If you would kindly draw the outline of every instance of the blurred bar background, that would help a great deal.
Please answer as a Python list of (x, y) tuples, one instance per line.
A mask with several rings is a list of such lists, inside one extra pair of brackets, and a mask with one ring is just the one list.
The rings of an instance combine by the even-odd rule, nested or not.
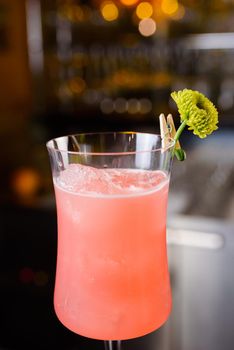
[[(173, 114), (178, 125), (179, 121), (175, 107), (170, 98), (171, 91), (186, 88), (199, 90), (207, 95), (216, 105), (220, 113), (219, 130), (207, 139), (199, 140), (190, 133), (185, 133), (181, 141), (189, 156), (185, 163), (174, 162), (169, 205), (169, 217), (181, 215), (196, 218), (220, 219), (229, 222), (234, 222), (234, 0), (228, 0), (61, 0), (0, 0), (0, 170), (0, 192), (1, 224), (0, 247), (1, 273), (0, 285), (7, 303), (2, 303), (0, 347), (12, 349), (28, 348), (49, 349), (49, 345), (68, 349), (73, 339), (56, 321), (51, 309), (56, 247), (56, 228), (53, 189), (45, 142), (50, 138), (71, 133), (99, 131), (131, 130), (153, 132), (159, 132), (158, 116), (161, 112)], [(14, 336), (11, 336), (11, 319), (15, 320)], [(33, 312), (38, 315), (38, 322), (32, 325)], [(16, 298), (15, 305), (9, 306), (10, 298)], [(45, 304), (50, 311), (50, 317), (46, 316)], [(23, 313), (26, 313), (24, 324), (20, 322)]]
[[(153, 0), (149, 1), (127, 0), (80, 1), (76, 0), (46, 1), (47, 0), (7, 1), (0, 0), (0, 77), (1, 155), (2, 170), (0, 175), (1, 191), (1, 201), (45, 201), (50, 199), (51, 185), (45, 142), (51, 137), (84, 131), (135, 130), (154, 132), (158, 130), (158, 114), (172, 112), (177, 121), (175, 106), (170, 98), (170, 91), (186, 88), (196, 89), (206, 94), (216, 105), (220, 112), (220, 129), (212, 140), (217, 141), (217, 151), (231, 152), (234, 121), (234, 2), (230, 0), (221, 1), (191, 0)], [(189, 171), (189, 162), (179, 166), (179, 178), (183, 177), (182, 171)], [(208, 172), (213, 172), (209, 155), (204, 161)], [(205, 140), (200, 143), (205, 151), (210, 152), (210, 142)], [(189, 147), (197, 141), (192, 135), (185, 142)], [(228, 178), (232, 172), (232, 164), (228, 163), (225, 174)], [(182, 182), (187, 182), (188, 178), (187, 172)], [(218, 157), (220, 162), (223, 157), (221, 153)], [(219, 178), (219, 167), (215, 172)], [(191, 161), (193, 153), (188, 156)], [(203, 207), (208, 209), (207, 202)], [(197, 166), (193, 160), (192, 165)]]

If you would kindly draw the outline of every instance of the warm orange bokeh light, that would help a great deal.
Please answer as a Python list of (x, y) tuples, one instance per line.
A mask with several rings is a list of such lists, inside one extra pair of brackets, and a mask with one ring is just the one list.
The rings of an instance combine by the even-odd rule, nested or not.
[(176, 13), (179, 7), (178, 1), (176, 0), (162, 0), (161, 8), (163, 12), (164, 13), (168, 15), (172, 15)]
[(142, 19), (151, 17), (153, 13), (153, 6), (148, 2), (142, 2), (137, 6), (136, 13), (138, 17), (138, 18)]
[(72, 79), (68, 82), (68, 87), (73, 94), (80, 94), (86, 89), (86, 85), (85, 81), (81, 78), (80, 77), (76, 77)]
[(13, 175), (12, 180), (12, 186), (13, 190), (18, 196), (22, 198), (26, 198), (33, 197), (39, 189), (41, 181), (40, 177), (36, 170), (29, 168), (21, 168), (16, 171)]
[(107, 21), (113, 21), (117, 19), (119, 15), (118, 7), (111, 1), (105, 1), (101, 6), (101, 11), (103, 18)]
[(120, 1), (123, 5), (130, 6), (137, 4), (139, 0), (120, 0)]

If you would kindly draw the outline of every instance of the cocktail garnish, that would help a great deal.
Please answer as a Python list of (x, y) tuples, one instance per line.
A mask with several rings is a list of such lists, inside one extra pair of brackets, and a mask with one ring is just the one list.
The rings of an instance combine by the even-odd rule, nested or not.
[[(171, 96), (177, 105), (180, 115), (181, 123), (173, 138), (177, 142), (186, 125), (188, 128), (188, 130), (192, 130), (194, 134), (200, 137), (200, 138), (204, 138), (211, 134), (214, 131), (218, 129), (218, 112), (216, 108), (212, 102), (204, 95), (200, 92), (188, 89), (184, 89), (177, 92), (171, 93)], [(181, 149), (175, 149), (175, 154), (179, 160), (184, 160), (183, 153), (185, 152)]]

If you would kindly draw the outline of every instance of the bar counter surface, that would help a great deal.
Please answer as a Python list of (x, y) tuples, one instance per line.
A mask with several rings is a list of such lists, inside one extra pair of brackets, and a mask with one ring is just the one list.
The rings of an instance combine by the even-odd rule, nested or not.
[[(168, 350), (232, 350), (234, 342), (233, 326), (234, 322), (234, 279), (233, 275), (234, 255), (234, 224), (219, 220), (178, 215), (169, 217), (168, 228), (168, 249), (173, 299), (173, 307), (171, 315), (167, 323), (158, 330), (146, 336), (122, 342), (123, 350), (153, 349)], [(53, 309), (53, 294), (56, 253), (56, 217), (54, 209), (45, 209), (18, 207), (1, 208), (0, 213), (1, 228), (0, 233), (0, 281), (1, 287), (0, 310), (0, 350), (32, 349), (36, 350), (53, 349), (69, 350), (82, 349), (104, 349), (104, 342), (84, 338), (69, 331), (58, 322)]]

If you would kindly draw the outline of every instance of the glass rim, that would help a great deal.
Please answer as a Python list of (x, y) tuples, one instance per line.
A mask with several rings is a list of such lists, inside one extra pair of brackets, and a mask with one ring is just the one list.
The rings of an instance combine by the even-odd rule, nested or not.
[(160, 140), (164, 140), (163, 139), (159, 133), (141, 132), (135, 131), (109, 131), (105, 132), (91, 132), (89, 133), (87, 132), (64, 135), (57, 137), (51, 139), (46, 142), (46, 145), (47, 149), (56, 152), (64, 153), (74, 155), (88, 155), (101, 156), (105, 155), (109, 156), (130, 155), (145, 153), (165, 152), (171, 149), (175, 146), (176, 141), (171, 137), (165, 135), (167, 139), (167, 146), (165, 147), (158, 147), (155, 149), (142, 150), (130, 151), (125, 151), (103, 152), (81, 151), (71, 151), (63, 149), (57, 149), (49, 144), (53, 142), (60, 139), (71, 137), (82, 136), (86, 135), (89, 136), (96, 135), (100, 135), (127, 134), (135, 135), (139, 134), (144, 135), (150, 135), (161, 138), (160, 139)]

